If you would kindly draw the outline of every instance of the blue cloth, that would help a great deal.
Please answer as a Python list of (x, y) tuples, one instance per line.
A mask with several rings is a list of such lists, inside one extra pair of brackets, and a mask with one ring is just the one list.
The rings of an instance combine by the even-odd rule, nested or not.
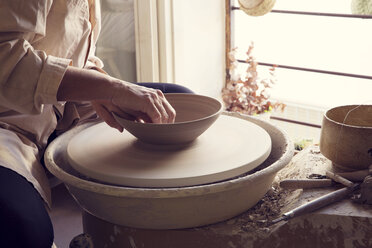
[(162, 91), (164, 93), (194, 93), (193, 91), (183, 86), (177, 84), (165, 83), (135, 83), (135, 84), (150, 88), (158, 89)]
[(49, 248), (52, 246), (54, 237), (52, 223), (44, 205), (44, 201), (31, 183), (30, 183), (23, 177), (17, 173), (0, 165), (0, 218), (1, 222), (0, 227), (0, 247), (19, 248)]

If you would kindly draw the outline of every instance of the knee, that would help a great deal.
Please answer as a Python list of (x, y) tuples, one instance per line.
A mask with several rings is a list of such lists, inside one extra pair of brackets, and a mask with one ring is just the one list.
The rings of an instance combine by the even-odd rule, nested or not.
[(43, 214), (38, 213), (32, 214), (34, 213), (17, 212), (10, 210), (5, 213), (1, 210), (0, 216), (8, 216), (5, 220), (3, 219), (0, 230), (0, 235), (2, 242), (5, 242), (4, 247), (11, 247), (48, 248), (52, 246), (54, 237), (52, 224), (48, 215), (46, 216)]
[[(39, 248), (49, 248), (52, 246), (54, 238), (53, 228), (49, 216), (44, 218), (32, 219), (30, 220), (29, 218), (25, 219), (21, 219), (20, 222), (22, 223), (23, 227), (17, 230), (20, 230), (20, 234), (24, 239), (22, 247)], [(24, 246), (25, 243), (28, 246)]]
[(24, 178), (11, 170), (0, 166), (0, 223), (0, 247), (10, 247), (14, 248), (23, 247), (31, 248), (35, 247), (40, 248), (50, 248), (52, 245), (54, 237), (52, 223), (45, 207), (44, 202), (34, 187)]

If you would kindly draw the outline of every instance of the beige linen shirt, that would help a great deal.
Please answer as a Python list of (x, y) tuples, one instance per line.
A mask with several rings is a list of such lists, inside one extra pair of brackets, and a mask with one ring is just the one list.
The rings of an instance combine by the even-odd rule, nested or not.
[(45, 201), (50, 205), (50, 191), (48, 181), (43, 167), (40, 162), (44, 150), (49, 136), (56, 129), (63, 131), (75, 125), (80, 118), (85, 118), (92, 115), (92, 110), (88, 103), (65, 103), (57, 101), (56, 96), (60, 83), (68, 65), (84, 68), (102, 68), (102, 62), (94, 56), (96, 42), (100, 27), (100, 15), (99, 0), (0, 0), (0, 144), (0, 165), (12, 169), (23, 176), (34, 185)]

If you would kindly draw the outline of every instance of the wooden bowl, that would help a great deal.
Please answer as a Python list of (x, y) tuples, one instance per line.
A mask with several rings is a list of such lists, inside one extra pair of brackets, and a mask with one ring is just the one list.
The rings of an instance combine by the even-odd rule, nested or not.
[(211, 126), (218, 118), (222, 110), (222, 103), (216, 99), (206, 96), (194, 94), (176, 93), (170, 93), (164, 95), (176, 111), (176, 118), (175, 123), (169, 124), (165, 124), (143, 123), (125, 119), (114, 114), (115, 119), (121, 124), (123, 128), (143, 142), (155, 144), (178, 144), (187, 143), (193, 141)]
[(362, 105), (358, 107), (357, 105), (350, 105), (346, 106), (341, 106), (330, 109), (324, 114), (320, 140), (320, 150), (322, 154), (333, 162), (334, 166), (344, 170), (359, 170), (368, 168), (372, 163), (372, 105)]

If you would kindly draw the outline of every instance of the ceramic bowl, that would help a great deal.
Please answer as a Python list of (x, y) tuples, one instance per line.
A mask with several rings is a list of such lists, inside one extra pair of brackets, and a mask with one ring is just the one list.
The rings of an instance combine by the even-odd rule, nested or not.
[(176, 118), (175, 123), (169, 124), (165, 124), (143, 123), (125, 119), (114, 114), (115, 119), (121, 124), (124, 129), (143, 142), (155, 144), (176, 144), (187, 143), (193, 141), (211, 126), (218, 118), (222, 110), (222, 103), (216, 99), (206, 96), (194, 94), (174, 93), (165, 94), (166, 98), (176, 111)]
[(339, 106), (331, 109), (326, 112), (323, 119), (320, 141), (320, 150), (323, 155), (333, 162), (334, 166), (344, 170), (356, 170), (367, 169), (372, 163), (372, 105), (363, 105), (359, 106), (353, 105), (349, 105), (345, 106)]
[(96, 182), (80, 175), (70, 166), (67, 156), (67, 145), (73, 136), (93, 124), (85, 124), (77, 127), (63, 134), (54, 140), (48, 147), (45, 153), (45, 164), (49, 171), (63, 182), (82, 208), (87, 212), (99, 218), (114, 224), (131, 227), (150, 229), (172, 229), (196, 227), (215, 223), (229, 219), (242, 213), (255, 205), (266, 193), (271, 187), (277, 172), (290, 162), (293, 155), (294, 146), (288, 136), (277, 127), (266, 121), (256, 118), (235, 113), (229, 113), (230, 118), (240, 118), (258, 125), (266, 130), (272, 139), (272, 149), (268, 158), (255, 171), (227, 180), (203, 185), (165, 188), (128, 187)]

